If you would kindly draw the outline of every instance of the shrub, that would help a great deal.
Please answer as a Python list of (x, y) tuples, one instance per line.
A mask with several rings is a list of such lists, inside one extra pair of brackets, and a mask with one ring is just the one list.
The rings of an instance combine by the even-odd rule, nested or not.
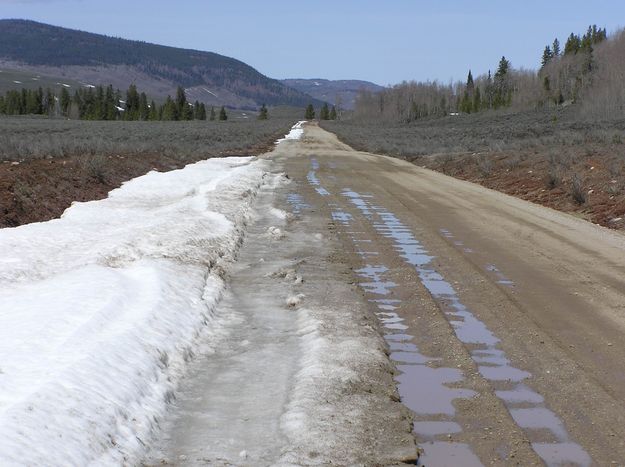
[(582, 178), (576, 173), (574, 173), (571, 180), (571, 195), (573, 199), (577, 204), (581, 205), (586, 203), (587, 198), (587, 194), (584, 188)]

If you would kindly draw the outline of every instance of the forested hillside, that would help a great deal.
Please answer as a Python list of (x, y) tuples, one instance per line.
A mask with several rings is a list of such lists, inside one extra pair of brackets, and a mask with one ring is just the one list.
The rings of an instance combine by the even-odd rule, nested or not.
[(314, 99), (275, 80), (267, 77), (243, 62), (211, 52), (183, 49), (111, 37), (58, 27), (25, 20), (0, 20), (0, 64), (11, 69), (20, 69), (67, 77), (94, 85), (112, 85), (116, 88), (125, 89), (133, 83), (146, 90), (149, 95), (158, 98), (174, 93), (177, 86), (183, 86), (192, 94), (192, 98), (211, 105), (224, 105), (255, 108), (264, 103), (271, 105), (278, 104), (304, 106), (312, 101), (318, 104)]

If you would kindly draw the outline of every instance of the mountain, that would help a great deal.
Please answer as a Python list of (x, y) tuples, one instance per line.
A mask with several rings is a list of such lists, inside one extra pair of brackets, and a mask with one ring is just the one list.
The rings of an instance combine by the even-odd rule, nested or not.
[(39, 76), (55, 77), (60, 80), (71, 80), (85, 85), (108, 84), (123, 90), (133, 83), (152, 98), (158, 99), (175, 93), (176, 86), (181, 85), (186, 89), (189, 99), (204, 102), (209, 105), (224, 105), (240, 108), (257, 108), (260, 104), (304, 106), (309, 103), (320, 104), (309, 96), (278, 81), (265, 76), (250, 66), (238, 60), (210, 52), (178, 48), (111, 37), (24, 20), (0, 20), (0, 68), (8, 72), (27, 72)]
[(359, 91), (364, 90), (372, 92), (379, 92), (385, 88), (371, 82), (356, 80), (337, 80), (315, 79), (285, 79), (280, 81), (286, 85), (301, 92), (309, 95), (319, 100), (335, 105), (337, 104), (337, 98), (341, 99), (341, 106), (345, 109), (353, 109), (355, 104), (356, 97)]

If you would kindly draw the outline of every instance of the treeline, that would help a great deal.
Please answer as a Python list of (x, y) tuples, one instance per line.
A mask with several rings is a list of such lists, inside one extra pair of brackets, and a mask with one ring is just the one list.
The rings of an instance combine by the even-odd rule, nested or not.
[[(337, 111), (335, 106), (333, 105), (331, 110), (326, 102), (319, 111), (319, 120), (336, 120), (338, 117)], [(305, 110), (305, 114), (304, 116), (306, 120), (312, 120), (316, 118), (316, 113), (313, 105), (309, 103)]]
[(625, 106), (625, 36), (622, 32), (609, 39), (606, 30), (593, 25), (582, 35), (571, 33), (562, 49), (557, 38), (543, 50), (540, 69), (536, 71), (513, 68), (512, 64), (505, 56), (501, 58), (494, 74), (490, 71), (477, 77), (469, 70), (466, 82), (459, 82), (446, 85), (435, 82), (404, 82), (378, 93), (361, 92), (357, 98), (354, 116), (358, 118), (408, 122), (424, 118), (461, 113), (470, 114), (487, 110), (504, 108), (525, 109), (550, 107), (578, 103), (580, 112), (586, 113), (601, 112), (605, 117), (621, 115)]
[[(208, 112), (204, 103), (196, 101), (192, 103), (188, 102), (183, 87), (178, 87), (175, 98), (167, 97), (164, 103), (157, 105), (152, 99), (149, 103), (146, 93), (138, 91), (136, 85), (131, 85), (123, 97), (121, 92), (110, 86), (92, 86), (76, 90), (72, 96), (64, 86), (58, 95), (50, 89), (25, 89), (8, 91), (4, 96), (0, 96), (0, 114), (9, 115), (37, 115), (54, 116), (86, 120), (133, 120), (154, 121), (165, 120), (169, 121), (186, 120), (228, 120), (226, 109), (222, 106), (218, 114), (212, 106)], [(267, 109), (263, 106), (265, 110), (260, 113), (267, 119)]]

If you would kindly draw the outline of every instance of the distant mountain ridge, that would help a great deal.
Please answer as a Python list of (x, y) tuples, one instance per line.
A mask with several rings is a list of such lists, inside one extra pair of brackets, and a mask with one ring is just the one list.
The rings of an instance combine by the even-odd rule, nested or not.
[(112, 37), (48, 25), (31, 20), (0, 20), (0, 68), (27, 71), (43, 75), (62, 77), (88, 84), (110, 84), (123, 90), (134, 82), (142, 91), (157, 98), (172, 94), (178, 85), (185, 87), (190, 98), (211, 105), (224, 105), (241, 108), (256, 108), (262, 104), (304, 106), (311, 102), (316, 105), (321, 104), (306, 94), (291, 88), (277, 80), (269, 78), (241, 61), (211, 52), (178, 48)]
[(373, 92), (379, 92), (385, 88), (371, 82), (359, 80), (338, 80), (316, 79), (283, 79), (282, 83), (292, 88), (309, 95), (319, 100), (335, 105), (337, 104), (337, 99), (340, 100), (340, 106), (344, 109), (353, 109), (357, 95), (362, 90)]

